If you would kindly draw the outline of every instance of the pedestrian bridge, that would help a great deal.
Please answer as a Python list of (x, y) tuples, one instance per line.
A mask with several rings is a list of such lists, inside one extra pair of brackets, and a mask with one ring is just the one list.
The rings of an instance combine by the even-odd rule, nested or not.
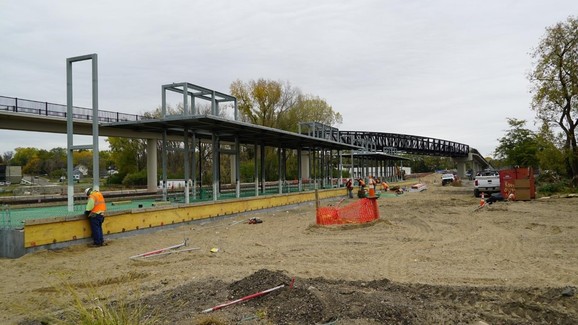
[[(450, 157), (456, 159), (459, 166), (468, 161), (472, 162), (472, 166), (475, 172), (491, 166), (477, 150), (468, 145), (451, 141), (422, 136), (379, 132), (359, 131), (341, 131), (335, 128), (329, 128), (312, 123), (303, 123), (303, 133), (312, 137), (351, 146), (359, 147), (361, 151), (386, 153), (391, 154), (404, 153), (424, 155)], [(11, 97), (0, 96), (0, 129), (57, 133), (66, 133), (67, 109), (65, 105)], [(117, 123), (137, 122), (151, 120), (152, 118), (140, 115), (122, 113), (113, 111), (99, 110), (98, 115), (100, 136), (125, 137), (147, 139), (161, 139), (163, 134), (150, 130), (118, 127), (112, 128), (107, 126)], [(79, 107), (73, 107), (73, 117), (75, 121), (74, 134), (92, 135), (92, 109)], [(465, 168), (459, 168), (458, 173), (463, 177), (465, 173)], [(183, 140), (180, 136), (174, 140)]]

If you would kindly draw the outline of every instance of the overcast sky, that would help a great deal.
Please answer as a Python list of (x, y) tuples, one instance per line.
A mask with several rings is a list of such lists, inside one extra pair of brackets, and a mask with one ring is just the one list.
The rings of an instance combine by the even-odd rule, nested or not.
[[(527, 120), (529, 128), (534, 128), (534, 113), (530, 108), (530, 85), (526, 77), (532, 66), (530, 53), (544, 35), (545, 28), (578, 13), (578, 0), (478, 0), (399, 0), (317, 1), (313, 0), (173, 1), (126, 0), (102, 1), (63, 0), (57, 1), (36, 0), (18, 1), (0, 0), (0, 95), (66, 104), (66, 58), (93, 53), (98, 54), (99, 82), (99, 104), (101, 109), (138, 114), (153, 110), (161, 104), (161, 85), (176, 82), (188, 82), (226, 93), (234, 80), (239, 79), (245, 82), (262, 78), (290, 83), (305, 93), (321, 97), (344, 117), (340, 130), (370, 131), (416, 135), (448, 140), (470, 145), (489, 157), (508, 128), (507, 117)], [(66, 135), (0, 130), (0, 153), (29, 146), (47, 149), (66, 146)], [(91, 107), (89, 63), (74, 64), (74, 105)]]

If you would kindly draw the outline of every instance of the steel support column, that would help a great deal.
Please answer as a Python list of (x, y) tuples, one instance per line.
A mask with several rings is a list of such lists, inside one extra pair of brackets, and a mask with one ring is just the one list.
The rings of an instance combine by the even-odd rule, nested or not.
[[(67, 91), (67, 167), (68, 189), (67, 193), (68, 201), (68, 211), (74, 211), (74, 181), (72, 172), (74, 167), (72, 158), (74, 149), (93, 149), (93, 189), (99, 190), (99, 180), (100, 176), (99, 165), (99, 148), (98, 143), (99, 133), (98, 100), (98, 65), (97, 54), (91, 54), (66, 59)], [(84, 61), (87, 60), (92, 60), (92, 137), (93, 139), (92, 146), (74, 146), (73, 135), (74, 135), (73, 124), (74, 113), (73, 110), (73, 85), (72, 64), (75, 62)]]

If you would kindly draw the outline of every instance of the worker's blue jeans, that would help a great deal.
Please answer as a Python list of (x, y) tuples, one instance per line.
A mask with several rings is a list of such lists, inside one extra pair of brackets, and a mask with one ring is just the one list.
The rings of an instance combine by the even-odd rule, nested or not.
[(102, 225), (104, 221), (104, 216), (101, 214), (90, 214), (89, 218), (92, 234), (93, 241), (94, 245), (100, 246), (103, 245), (104, 241), (103, 236)]

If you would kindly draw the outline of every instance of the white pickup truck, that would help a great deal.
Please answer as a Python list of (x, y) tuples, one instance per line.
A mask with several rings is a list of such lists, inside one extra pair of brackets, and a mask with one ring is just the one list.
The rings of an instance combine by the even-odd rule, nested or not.
[(452, 184), (455, 180), (455, 175), (451, 173), (444, 173), (446, 174), (442, 174), (441, 178), (442, 182), (442, 186), (449, 185), (447, 184)]
[(500, 192), (500, 179), (498, 171), (494, 170), (485, 170), (478, 173), (475, 178), (474, 183), (474, 197), (480, 197), (482, 192), (488, 195), (492, 193)]

